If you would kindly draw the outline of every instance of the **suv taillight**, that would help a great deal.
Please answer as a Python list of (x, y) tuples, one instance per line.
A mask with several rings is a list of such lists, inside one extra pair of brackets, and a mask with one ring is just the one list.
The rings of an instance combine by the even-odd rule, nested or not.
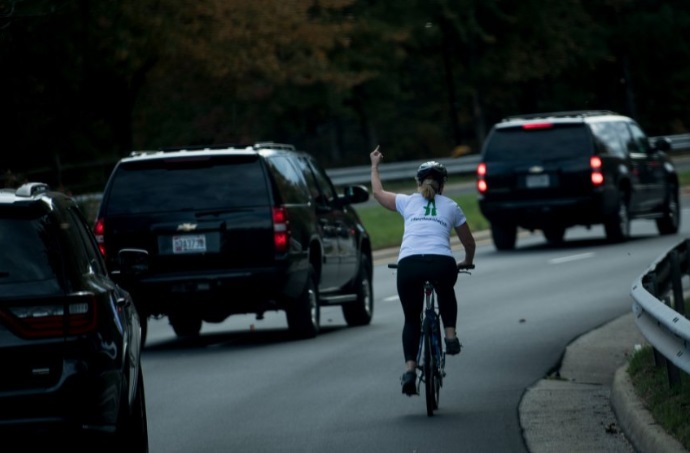
[(97, 324), (96, 307), (96, 299), (93, 293), (84, 293), (76, 295), (69, 296), (66, 301), (62, 299), (47, 301), (48, 300), (12, 305), (0, 310), (0, 318), (8, 327), (19, 335), (26, 338), (41, 338), (83, 334), (95, 329)]
[(592, 185), (596, 187), (603, 185), (604, 181), (604, 176), (602, 170), (602, 163), (601, 159), (597, 156), (592, 156), (590, 159), (591, 175), (591, 179)]
[(538, 123), (528, 123), (523, 125), (522, 128), (526, 130), (543, 129), (553, 128), (553, 123), (547, 122), (540, 122)]
[(96, 222), (94, 226), (94, 233), (98, 246), (99, 250), (104, 257), (106, 256), (106, 253), (104, 241), (104, 219), (100, 218)]
[(276, 252), (281, 253), (287, 252), (289, 239), (289, 222), (287, 216), (287, 210), (283, 207), (275, 207), (272, 212), (273, 224), (273, 230), (274, 244)]
[(488, 188), (485, 178), (487, 170), (486, 168), (486, 164), (482, 162), (478, 164), (476, 172), (477, 176), (477, 180), (476, 184), (478, 192), (482, 194), (486, 192)]

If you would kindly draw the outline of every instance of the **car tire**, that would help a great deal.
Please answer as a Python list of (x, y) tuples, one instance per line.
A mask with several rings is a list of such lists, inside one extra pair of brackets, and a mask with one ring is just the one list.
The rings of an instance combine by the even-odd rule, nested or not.
[(512, 224), (502, 223), (491, 223), (492, 238), (496, 249), (500, 251), (503, 250), (511, 250), (515, 248), (517, 237), (517, 226)]
[(148, 429), (143, 374), (141, 367), (139, 367), (138, 371), (136, 387), (136, 392), (131, 406), (129, 405), (127, 392), (125, 390), (122, 400), (119, 417), (113, 442), (106, 442), (105, 451), (111, 451), (116, 452), (126, 451), (134, 453), (147, 453), (149, 450)]
[(299, 298), (292, 300), (286, 310), (286, 315), (289, 329), (293, 335), (298, 338), (311, 338), (316, 337), (320, 329), (320, 311), (318, 289), (316, 274), (312, 265), (309, 268), (307, 281), (304, 289)]
[(202, 319), (197, 315), (186, 313), (172, 313), (168, 315), (169, 321), (176, 335), (180, 338), (186, 338), (197, 337), (200, 333), (202, 325)]
[(550, 226), (543, 229), (543, 234), (546, 240), (550, 244), (555, 245), (563, 243), (566, 229), (565, 227), (556, 225), (558, 226)]
[(622, 242), (627, 240), (630, 236), (630, 221), (629, 210), (626, 196), (621, 193), (618, 198), (618, 205), (615, 213), (606, 221), (604, 225), (607, 238), (610, 242)]
[(357, 296), (356, 302), (345, 303), (342, 307), (343, 314), (348, 326), (360, 326), (370, 324), (373, 315), (374, 305), (372, 275), (372, 270), (370, 260), (365, 254), (361, 256), (359, 270), (355, 289)]
[(675, 187), (671, 187), (668, 195), (663, 217), (656, 220), (656, 223), (658, 231), (661, 235), (665, 235), (676, 234), (679, 229), (681, 216), (678, 189)]
[(142, 316), (140, 317), (141, 337), (141, 345), (142, 349), (144, 348), (146, 340), (148, 329), (148, 316)]

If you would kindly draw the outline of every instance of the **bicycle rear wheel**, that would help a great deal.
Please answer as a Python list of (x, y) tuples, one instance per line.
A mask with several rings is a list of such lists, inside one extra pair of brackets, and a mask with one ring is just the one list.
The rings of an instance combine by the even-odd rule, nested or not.
[(424, 341), (423, 345), (424, 349), (424, 357), (423, 370), (425, 389), (427, 415), (432, 416), (434, 411), (438, 408), (440, 385), (436, 371), (437, 367), (435, 356), (433, 351), (432, 336), (432, 330), (429, 323), (425, 323), (423, 331)]

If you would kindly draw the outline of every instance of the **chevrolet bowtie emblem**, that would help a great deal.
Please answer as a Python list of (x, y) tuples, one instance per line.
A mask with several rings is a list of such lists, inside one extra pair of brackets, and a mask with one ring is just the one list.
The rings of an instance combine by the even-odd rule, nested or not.
[(177, 230), (180, 231), (192, 231), (196, 229), (198, 225), (189, 223), (184, 223), (179, 225), (178, 224)]

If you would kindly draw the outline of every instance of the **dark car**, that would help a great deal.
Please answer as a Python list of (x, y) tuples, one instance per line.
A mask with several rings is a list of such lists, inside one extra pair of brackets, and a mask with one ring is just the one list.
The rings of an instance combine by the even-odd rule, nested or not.
[(5, 439), (10, 435), (20, 437), (23, 448), (35, 441), (55, 447), (57, 438), (64, 440), (71, 449), (82, 442), (102, 441), (99, 452), (110, 446), (123, 451), (148, 452), (148, 440), (143, 375), (140, 361), (141, 333), (139, 317), (130, 294), (110, 279), (90, 227), (75, 201), (62, 193), (52, 192), (43, 183), (28, 183), (16, 189), (0, 189), (0, 363), (0, 431)]
[[(256, 314), (259, 320), (268, 310), (285, 310), (289, 329), (299, 337), (313, 337), (320, 331), (320, 306), (340, 305), (349, 326), (369, 325), (373, 312), (372, 255), (369, 235), (350, 204), (366, 201), (370, 195), (364, 186), (348, 186), (339, 194), (324, 170), (312, 156), (289, 145), (260, 143), (245, 147), (224, 146), (137, 152), (116, 165), (107, 183), (97, 216), (95, 232), (112, 276), (130, 291), (143, 316), (167, 316), (176, 334), (181, 337), (199, 335), (203, 322), (220, 323), (232, 314)], [(117, 257), (122, 250), (130, 250), (132, 260), (139, 260), (139, 272), (122, 275)]]
[(476, 168), (480, 211), (489, 220), (494, 244), (499, 251), (515, 248), (518, 227), (530, 231), (541, 230), (549, 243), (562, 243), (567, 228), (578, 225), (586, 226), (603, 225), (608, 240), (615, 242), (626, 240), (630, 234), (630, 221), (634, 219), (650, 219), (655, 221), (659, 233), (664, 235), (677, 233), (680, 221), (679, 184), (675, 167), (666, 153), (671, 149), (670, 140), (661, 137), (652, 143), (637, 123), (630, 118), (606, 110), (557, 112), (523, 115), (509, 117), (494, 125), (483, 146), (480, 165)]

